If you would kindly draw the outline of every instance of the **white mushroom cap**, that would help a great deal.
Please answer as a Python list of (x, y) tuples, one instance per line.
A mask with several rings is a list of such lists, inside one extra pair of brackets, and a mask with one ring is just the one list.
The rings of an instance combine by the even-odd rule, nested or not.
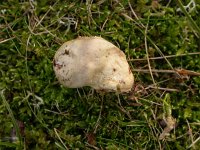
[(121, 50), (111, 43), (100, 37), (80, 37), (76, 39), (66, 42), (59, 48), (54, 57), (54, 70), (57, 78), (60, 83), (67, 87), (72, 88), (77, 88), (85, 86), (89, 86), (97, 90), (111, 91), (126, 92), (130, 91), (133, 85), (134, 79), (133, 75), (127, 62), (125, 54)]

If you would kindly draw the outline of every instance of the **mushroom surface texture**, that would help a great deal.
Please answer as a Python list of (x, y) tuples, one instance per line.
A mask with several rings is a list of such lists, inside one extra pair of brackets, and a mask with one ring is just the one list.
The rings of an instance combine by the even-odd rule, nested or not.
[(100, 37), (93, 36), (95, 37), (79, 37), (73, 40), (65, 42), (57, 51), (54, 57), (53, 66), (56, 76), (59, 82), (63, 85), (70, 88), (77, 88), (87, 86), (89, 86), (97, 90), (101, 90), (107, 92), (130, 92), (134, 82), (134, 78), (126, 58), (125, 54), (117, 47), (111, 43)]

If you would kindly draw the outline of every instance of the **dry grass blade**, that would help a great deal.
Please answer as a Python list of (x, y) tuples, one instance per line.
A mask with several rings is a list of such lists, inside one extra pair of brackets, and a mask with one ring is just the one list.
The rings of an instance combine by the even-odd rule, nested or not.
[(11, 37), (11, 38), (3, 40), (0, 41), (0, 44), (4, 43), (11, 40), (15, 38), (16, 37)]
[(130, 1), (128, 3), (132, 13), (136, 19), (139, 23), (139, 25), (143, 28), (145, 28), (145, 26), (143, 25), (138, 17), (132, 7)]
[(98, 127), (99, 126), (102, 113), (103, 107), (103, 102), (104, 100), (102, 95), (100, 110), (99, 115), (95, 125), (94, 132), (94, 134), (96, 134)]
[[(175, 71), (173, 70), (164, 70), (152, 69), (151, 71), (154, 73), (175, 73)], [(137, 72), (146, 73), (150, 73), (149, 70), (150, 69), (134, 69), (133, 71)]]
[(156, 85), (153, 75), (151, 65), (149, 59), (148, 49), (147, 42), (147, 33), (149, 21), (150, 16), (149, 18), (148, 16), (148, 22), (145, 29), (145, 47), (147, 58), (148, 66), (151, 77), (152, 77), (152, 82), (153, 80), (154, 85)]
[(193, 71), (184, 69), (180, 69), (168, 70), (164, 70), (152, 69), (151, 72), (150, 71), (151, 70), (145, 69), (135, 69), (132, 71), (145, 73), (149, 73), (153, 72), (154, 73), (173, 73), (178, 74), (184, 76), (200, 76), (200, 73), (198, 72)]
[(0, 95), (3, 102), (8, 111), (12, 121), (14, 127), (16, 131), (16, 134), (19, 139), (19, 146), (21, 147), (23, 145), (22, 142), (22, 137), (20, 133), (20, 130), (19, 125), (18, 125), (13, 113), (13, 112), (10, 107), (10, 106), (5, 97), (4, 94), (5, 89), (3, 89), (2, 91), (1, 89)]
[(54, 131), (56, 135), (66, 150), (68, 150), (68, 149), (65, 145), (63, 141), (59, 135), (56, 128), (54, 128)]
[[(195, 53), (190, 53), (177, 55), (173, 55), (165, 56), (165, 58), (163, 57), (155, 57), (149, 58), (149, 60), (158, 60), (168, 58), (172, 58), (185, 56), (194, 55), (200, 55), (200, 52), (193, 52)], [(131, 59), (127, 60), (131, 62), (132, 60), (133, 62), (138, 61), (144, 61), (148, 60), (145, 58), (140, 58), (138, 59)]]
[(189, 149), (195, 145), (200, 139), (200, 137), (199, 137), (186, 149)]
[(192, 133), (192, 129), (187, 119), (186, 120), (188, 127), (188, 133), (192, 143), (194, 143), (194, 137)]
[(165, 88), (159, 87), (155, 86), (157, 87), (153, 86), (149, 86), (149, 88), (160, 90), (171, 92), (179, 92), (181, 91), (177, 89)]

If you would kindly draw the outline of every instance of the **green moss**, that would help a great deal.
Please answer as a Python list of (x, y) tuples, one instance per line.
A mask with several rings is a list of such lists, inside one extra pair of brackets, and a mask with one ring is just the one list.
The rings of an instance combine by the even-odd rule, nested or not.
[[(172, 115), (177, 121), (177, 127), (165, 140), (159, 141), (158, 139), (163, 127), (159, 122), (163, 115), (163, 101), (166, 91), (150, 88), (152, 81), (150, 74), (144, 74), (140, 72), (134, 72), (135, 78), (135, 90), (132, 97), (128, 95), (120, 95), (120, 103), (118, 97), (114, 94), (105, 94), (104, 96), (95, 92), (91, 92), (90, 88), (70, 89), (63, 87), (58, 83), (53, 71), (52, 64), (53, 56), (62, 43), (80, 36), (101, 36), (110, 41), (124, 51), (128, 59), (147, 58), (145, 46), (145, 27), (148, 26), (147, 31), (147, 42), (148, 52), (150, 57), (160, 57), (160, 53), (157, 48), (166, 56), (171, 55), (178, 55), (168, 59), (168, 60), (175, 69), (182, 68), (197, 72), (200, 72), (200, 54), (190, 55), (194, 52), (199, 52), (199, 39), (191, 25), (190, 20), (182, 13), (177, 11), (179, 6), (172, 0), (169, 4), (165, 1), (154, 3), (150, 0), (130, 1), (125, 0), (119, 2), (110, 0), (106, 1), (84, 1), (77, 0), (72, 2), (59, 0), (57, 2), (51, 1), (24, 1), (8, 0), (0, 2), (0, 91), (4, 90), (4, 96), (9, 105), (10, 110), (8, 110), (2, 100), (2, 95), (0, 99), (0, 149), (15, 148), (19, 148), (19, 142), (22, 142), (25, 148), (40, 149), (56, 149), (68, 147), (70, 149), (80, 148), (79, 149), (91, 148), (90, 142), (97, 143), (93, 146), (104, 149), (158, 149), (162, 148), (167, 149), (185, 149), (191, 145), (193, 140), (198, 138), (200, 114), (199, 106), (200, 90), (200, 80), (199, 76), (190, 76), (190, 78), (179, 79), (176, 75), (167, 73), (158, 73), (154, 74), (154, 78), (159, 87), (170, 89), (178, 89), (180, 92), (169, 92), (170, 96), (170, 104)], [(10, 133), (14, 126), (9, 111), (13, 113), (15, 119), (22, 122), (25, 126), (21, 141), (17, 141), (14, 144), (9, 141), (4, 141), (4, 137), (11, 137)], [(150, 61), (152, 69), (171, 69), (167, 62), (163, 59)], [(148, 65), (147, 61), (129, 61), (132, 70), (137, 69), (148, 69)], [(200, 5), (196, 1), (196, 10), (189, 14), (197, 25), (200, 25), (199, 12)], [(129, 5), (130, 3), (139, 20), (136, 19)], [(200, 147), (198, 142), (193, 147), (193, 149)], [(188, 135), (189, 126), (192, 130), (192, 134)], [(92, 133), (93, 136), (88, 137), (88, 133)], [(182, 54), (189, 54), (185, 56), (178, 56)]]

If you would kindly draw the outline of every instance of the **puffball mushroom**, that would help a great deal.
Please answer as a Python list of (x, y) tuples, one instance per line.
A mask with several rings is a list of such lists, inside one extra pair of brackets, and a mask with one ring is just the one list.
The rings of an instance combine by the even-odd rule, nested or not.
[(97, 90), (101, 90), (110, 92), (114, 91), (119, 92), (129, 92), (133, 85), (134, 79), (133, 75), (131, 71), (125, 55), (121, 50), (111, 43), (100, 37), (79, 37), (73, 40), (65, 42), (57, 51), (54, 57), (54, 63), (53, 67), (57, 78), (60, 83), (65, 86), (69, 88), (77, 88), (87, 86), (89, 86)]

